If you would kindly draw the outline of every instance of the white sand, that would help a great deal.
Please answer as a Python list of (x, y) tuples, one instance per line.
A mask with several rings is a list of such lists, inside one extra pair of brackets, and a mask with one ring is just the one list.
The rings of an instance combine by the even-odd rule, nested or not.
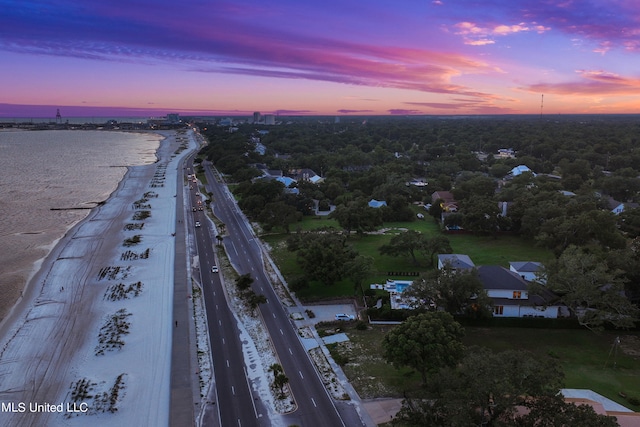
[[(85, 426), (91, 423), (102, 426), (167, 425), (169, 409), (174, 246), (176, 177), (178, 161), (188, 150), (172, 157), (176, 147), (176, 132), (168, 132), (158, 151), (159, 162), (153, 165), (132, 167), (106, 204), (93, 210), (87, 218), (77, 225), (56, 245), (35, 276), (22, 301), (4, 321), (0, 332), (0, 425), (56, 425)], [(123, 319), (129, 323), (129, 333), (119, 336), (125, 344), (119, 349), (106, 350), (103, 355), (96, 355), (100, 330), (111, 316), (123, 308), (129, 315)], [(139, 282), (143, 283), (140, 296), (114, 301), (104, 298), (111, 286), (121, 283), (127, 286)], [(93, 385), (84, 399), (76, 398), (76, 409), (90, 409), (87, 413), (67, 413), (67, 404), (73, 405), (72, 385), (84, 380)], [(135, 210), (132, 203), (151, 190), (157, 197), (148, 198), (150, 217), (139, 221), (131, 220)], [(64, 412), (29, 412), (36, 404), (62, 405)], [(149, 248), (149, 259), (120, 260), (126, 250), (139, 254)], [(143, 240), (138, 244), (127, 248), (122, 246), (123, 240), (139, 234)], [(120, 271), (111, 278), (99, 276), (108, 267), (120, 267)], [(125, 231), (124, 224), (145, 222), (141, 230)], [(189, 132), (189, 149), (195, 148), (193, 134)], [(158, 182), (163, 177), (164, 186), (150, 187), (151, 182)], [(112, 403), (108, 397), (117, 389), (117, 397)], [(11, 402), (16, 412), (9, 412)], [(109, 407), (116, 408), (117, 412), (109, 412)], [(123, 382), (116, 386), (119, 376)]]

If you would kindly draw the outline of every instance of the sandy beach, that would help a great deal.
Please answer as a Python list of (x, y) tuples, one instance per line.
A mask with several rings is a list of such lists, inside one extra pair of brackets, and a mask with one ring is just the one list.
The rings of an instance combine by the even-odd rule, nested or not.
[(79, 426), (97, 422), (100, 426), (119, 425), (162, 425), (167, 423), (168, 415), (171, 341), (175, 219), (177, 166), (180, 159), (196, 146), (193, 133), (166, 132), (157, 152), (158, 162), (151, 165), (129, 167), (128, 172), (106, 203), (93, 209), (86, 218), (76, 225), (56, 244), (33, 277), (22, 298), (0, 325), (0, 401), (3, 405), (0, 414), (0, 425), (52, 426), (59, 425)]
[(107, 200), (127, 172), (127, 166), (153, 164), (156, 160), (155, 153), (163, 136), (149, 132), (71, 131), (34, 131), (2, 130), (0, 136), (0, 242), (0, 322), (18, 300), (28, 282), (38, 270), (43, 260), (62, 237), (74, 226), (89, 214), (90, 209)]

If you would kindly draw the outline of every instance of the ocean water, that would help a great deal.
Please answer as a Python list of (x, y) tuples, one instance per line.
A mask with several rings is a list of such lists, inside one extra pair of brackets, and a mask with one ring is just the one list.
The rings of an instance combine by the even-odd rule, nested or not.
[(46, 256), (56, 242), (75, 224), (87, 216), (91, 208), (108, 198), (125, 174), (128, 166), (147, 164), (156, 162), (155, 151), (163, 138), (160, 134), (95, 131), (34, 131), (4, 130), (0, 133), (0, 320), (4, 317), (19, 297), (27, 281), (37, 268), (39, 260)]

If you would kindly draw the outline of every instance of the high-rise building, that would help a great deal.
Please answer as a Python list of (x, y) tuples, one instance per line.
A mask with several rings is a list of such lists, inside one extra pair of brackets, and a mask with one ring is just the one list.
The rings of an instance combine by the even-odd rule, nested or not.
[(253, 115), (253, 123), (257, 123), (260, 122), (261, 118), (261, 113), (259, 112), (254, 112)]
[(264, 119), (266, 125), (275, 125), (275, 115), (271, 114), (268, 114), (264, 116), (265, 121)]

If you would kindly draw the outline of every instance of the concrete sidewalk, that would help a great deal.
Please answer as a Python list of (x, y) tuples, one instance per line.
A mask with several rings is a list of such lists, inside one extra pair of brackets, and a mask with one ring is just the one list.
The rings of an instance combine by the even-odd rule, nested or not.
[(198, 368), (193, 362), (192, 355), (195, 351), (191, 349), (195, 346), (195, 333), (193, 326), (192, 317), (189, 312), (191, 308), (189, 278), (187, 270), (187, 252), (183, 198), (183, 191), (185, 175), (184, 167), (188, 162), (189, 157), (180, 161), (178, 165), (176, 196), (175, 260), (174, 271), (173, 316), (174, 327), (172, 336), (171, 365), (171, 382), (169, 420), (169, 425), (177, 427), (195, 426), (195, 408), (200, 399), (194, 399), (200, 395), (194, 388), (194, 384), (199, 384), (196, 372)]

